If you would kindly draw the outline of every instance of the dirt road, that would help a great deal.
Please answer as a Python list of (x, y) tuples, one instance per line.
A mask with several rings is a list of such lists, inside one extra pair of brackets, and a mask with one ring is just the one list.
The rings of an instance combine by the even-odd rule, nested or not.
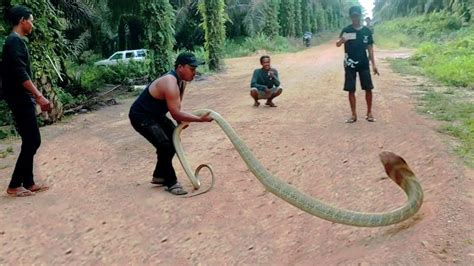
[[(374, 105), (375, 124), (364, 121), (365, 104), (363, 92), (357, 92), (359, 121), (354, 124), (343, 123), (349, 114), (347, 95), (342, 91), (343, 75), (343, 52), (331, 43), (293, 54), (274, 55), (271, 62), (280, 72), (284, 93), (276, 101), (278, 108), (254, 107), (248, 93), (251, 71), (258, 66), (258, 56), (226, 60), (226, 72), (191, 83), (184, 100), (184, 110), (210, 108), (219, 112), (228, 120), (270, 171), (303, 191), (340, 207), (367, 212), (379, 212), (401, 206), (405, 199), (404, 193), (386, 177), (377, 154), (385, 149), (403, 156), (419, 178), (425, 190), (425, 201), (419, 213), (413, 218), (400, 224), (381, 228), (359, 228), (334, 224), (306, 214), (267, 192), (247, 169), (230, 143), (215, 124), (193, 124), (184, 132), (183, 143), (192, 165), (211, 162), (217, 175), (217, 184), (210, 193), (191, 199), (181, 199), (149, 184), (156, 157), (151, 145), (131, 128), (127, 116), (132, 99), (123, 100), (117, 105), (42, 129), (43, 143), (36, 160), (38, 179), (51, 185), (50, 191), (27, 198), (0, 197), (0, 264), (117, 264), (212, 265), (235, 264), (292, 265), (356, 265), (405, 264), (430, 265), (451, 264), (474, 265), (473, 230), (473, 171), (465, 168), (460, 160), (450, 153), (449, 138), (436, 132), (437, 123), (415, 113), (414, 94), (419, 80), (392, 73), (382, 58), (398, 55), (393, 52), (377, 53), (381, 76), (375, 78)], [(0, 188), (6, 189), (19, 146), (17, 139), (14, 143), (2, 142), (2, 147), (13, 145), (15, 153), (0, 161)], [(175, 164), (181, 182), (190, 190), (190, 185), (176, 159)]]

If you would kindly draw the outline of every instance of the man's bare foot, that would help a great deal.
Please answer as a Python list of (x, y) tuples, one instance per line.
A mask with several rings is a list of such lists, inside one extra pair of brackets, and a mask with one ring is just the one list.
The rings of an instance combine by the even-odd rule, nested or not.
[(20, 187), (16, 188), (9, 188), (7, 189), (7, 193), (9, 196), (16, 197), (22, 197), (33, 196), (35, 193), (23, 187)]
[(26, 188), (32, 192), (41, 192), (45, 191), (49, 189), (49, 187), (43, 184), (41, 185), (34, 184), (36, 185), (33, 185), (33, 186)]
[(277, 105), (276, 105), (272, 102), (270, 101), (269, 103), (268, 101), (264, 104), (270, 107), (277, 107)]
[(257, 101), (255, 101), (253, 106), (256, 107), (257, 107), (261, 104)]

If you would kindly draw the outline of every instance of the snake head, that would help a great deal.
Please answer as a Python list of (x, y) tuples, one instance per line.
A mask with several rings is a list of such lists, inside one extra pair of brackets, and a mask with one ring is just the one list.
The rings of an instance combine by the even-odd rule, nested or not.
[(409, 167), (405, 160), (401, 157), (391, 152), (385, 151), (379, 154), (380, 158), (383, 165), (388, 176), (396, 183), (401, 186), (403, 179), (408, 176), (414, 176), (414, 174)]

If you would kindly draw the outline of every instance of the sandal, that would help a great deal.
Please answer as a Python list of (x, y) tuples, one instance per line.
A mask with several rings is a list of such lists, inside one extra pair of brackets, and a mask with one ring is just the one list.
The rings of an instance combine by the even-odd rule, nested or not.
[(255, 101), (253, 106), (256, 107), (257, 107), (261, 104), (257, 101)]
[(374, 122), (377, 120), (372, 116), (366, 116), (366, 120), (369, 122)]
[(19, 187), (15, 189), (13, 190), (15, 191), (9, 191), (7, 188), (7, 194), (12, 197), (22, 197), (33, 196), (35, 193), (23, 187)]
[(39, 185), (36, 185), (36, 184), (26, 189), (32, 192), (41, 192), (45, 191), (49, 189), (49, 187), (43, 184)]
[(165, 181), (164, 178), (158, 177), (153, 177), (151, 182), (150, 182), (151, 184), (160, 185), (164, 185)]
[(177, 183), (170, 187), (164, 189), (172, 194), (177, 195), (184, 195), (188, 193), (188, 192), (183, 189), (182, 185), (178, 182)]
[(351, 116), (353, 117), (351, 117), (344, 122), (348, 123), (353, 123), (357, 121), (357, 117)]
[(276, 105), (272, 102), (267, 102), (264, 104), (270, 107), (277, 107), (277, 105)]

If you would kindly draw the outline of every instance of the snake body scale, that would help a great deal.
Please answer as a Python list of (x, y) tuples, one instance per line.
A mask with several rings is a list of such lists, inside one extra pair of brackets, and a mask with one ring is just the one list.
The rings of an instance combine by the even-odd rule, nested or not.
[[(402, 157), (390, 152), (381, 152), (380, 157), (381, 161), (385, 168), (387, 174), (406, 194), (408, 198), (404, 205), (394, 210), (380, 213), (366, 213), (342, 209), (331, 205), (316, 199), (300, 191), (269, 172), (254, 156), (244, 141), (240, 138), (232, 127), (225, 120), (221, 115), (214, 111), (207, 109), (203, 109), (192, 112), (196, 115), (202, 115), (209, 112), (211, 116), (224, 132), (232, 143), (249, 169), (268, 191), (272, 193), (296, 207), (310, 214), (332, 222), (354, 226), (369, 227), (385, 226), (401, 222), (413, 216), (421, 207), (423, 200), (423, 190), (415, 175)], [(182, 165), (185, 172), (196, 190), (200, 188), (200, 181), (198, 176), (200, 168), (207, 168), (211, 171), (212, 179), (212, 186), (199, 194), (205, 193), (211, 188), (214, 183), (214, 175), (210, 166), (204, 164), (199, 166), (194, 175), (186, 158), (180, 139), (180, 135), (183, 129), (188, 124), (182, 123), (175, 130), (173, 137), (173, 141), (177, 155)]]

